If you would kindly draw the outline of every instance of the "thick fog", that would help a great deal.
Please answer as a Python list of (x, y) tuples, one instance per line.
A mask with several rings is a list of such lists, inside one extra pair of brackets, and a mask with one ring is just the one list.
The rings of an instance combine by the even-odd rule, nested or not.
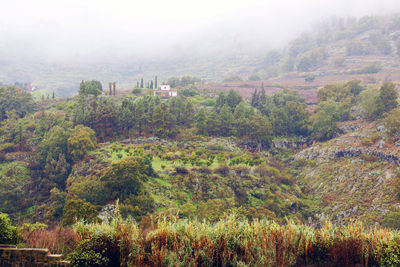
[(356, 16), (391, 13), (400, 11), (400, 1), (396, 0), (244, 0), (204, 0), (200, 1), (180, 0), (149, 0), (145, 1), (119, 0), (110, 1), (100, 0), (16, 0), (10, 1), (2, 0), (0, 22), (0, 57), (12, 57), (16, 60), (31, 59), (40, 59), (48, 61), (86, 60), (94, 61), (128, 58), (158, 58), (156, 57), (187, 55), (195, 52), (198, 54), (217, 53), (231, 49), (251, 51), (276, 47), (308, 28), (313, 21), (332, 16)]

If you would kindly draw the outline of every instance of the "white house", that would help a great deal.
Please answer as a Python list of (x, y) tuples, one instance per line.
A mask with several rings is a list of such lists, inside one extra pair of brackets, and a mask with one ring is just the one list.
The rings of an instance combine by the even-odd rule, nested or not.
[(160, 87), (160, 89), (154, 89), (153, 91), (153, 95), (155, 96), (159, 96), (163, 98), (176, 97), (177, 95), (177, 90), (171, 90), (170, 85), (166, 84), (161, 84)]

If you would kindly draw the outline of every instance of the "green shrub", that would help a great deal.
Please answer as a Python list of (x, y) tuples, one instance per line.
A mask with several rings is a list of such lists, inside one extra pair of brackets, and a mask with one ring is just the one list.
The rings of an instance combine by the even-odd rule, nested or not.
[(8, 215), (0, 212), (0, 244), (13, 244), (16, 242), (17, 234), (17, 228), (13, 226), (12, 227), (11, 221)]
[(381, 257), (380, 258), (379, 262), (379, 266), (385, 266), (383, 267), (390, 266), (400, 266), (400, 248), (399, 244), (391, 243), (389, 243), (388, 246), (383, 249), (383, 252)]
[(382, 221), (382, 226), (385, 227), (400, 230), (400, 222), (399, 217), (400, 219), (400, 210), (394, 210), (387, 212), (384, 216), (383, 220)]
[(132, 94), (138, 95), (142, 93), (142, 90), (140, 88), (136, 88), (132, 90)]
[(119, 249), (118, 242), (111, 237), (105, 234), (100, 234), (95, 236), (90, 239), (85, 239), (81, 241), (73, 252), (66, 257), (71, 261), (71, 266), (87, 267), (92, 267), (100, 266), (98, 267), (109, 266), (120, 266), (120, 261), (119, 256), (120, 254)]

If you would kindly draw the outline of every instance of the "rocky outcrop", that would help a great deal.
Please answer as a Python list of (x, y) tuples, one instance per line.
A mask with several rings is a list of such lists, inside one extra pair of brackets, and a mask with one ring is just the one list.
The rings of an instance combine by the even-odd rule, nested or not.
[(395, 154), (390, 153), (383, 150), (374, 148), (352, 147), (342, 149), (338, 147), (323, 147), (315, 146), (317, 147), (312, 147), (304, 150), (298, 153), (294, 158), (299, 159), (313, 160), (317, 162), (322, 162), (334, 159), (334, 158), (349, 157), (359, 157), (364, 154), (364, 155), (373, 156), (378, 158), (382, 161), (385, 161), (390, 163), (394, 163), (399, 164), (399, 156)]

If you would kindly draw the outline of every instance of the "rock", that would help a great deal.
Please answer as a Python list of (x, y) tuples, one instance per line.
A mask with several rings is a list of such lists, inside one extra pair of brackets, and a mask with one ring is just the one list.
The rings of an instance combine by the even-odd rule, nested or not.
[(382, 149), (385, 144), (386, 143), (382, 140), (381, 139), (378, 143), (378, 148), (381, 149)]
[(113, 204), (107, 204), (109, 205), (105, 205), (99, 213), (98, 217), (103, 221), (106, 222), (108, 222), (114, 217), (115, 213), (115, 205)]
[(377, 131), (380, 132), (385, 132), (386, 130), (385, 126), (381, 125), (377, 125), (376, 128)]

